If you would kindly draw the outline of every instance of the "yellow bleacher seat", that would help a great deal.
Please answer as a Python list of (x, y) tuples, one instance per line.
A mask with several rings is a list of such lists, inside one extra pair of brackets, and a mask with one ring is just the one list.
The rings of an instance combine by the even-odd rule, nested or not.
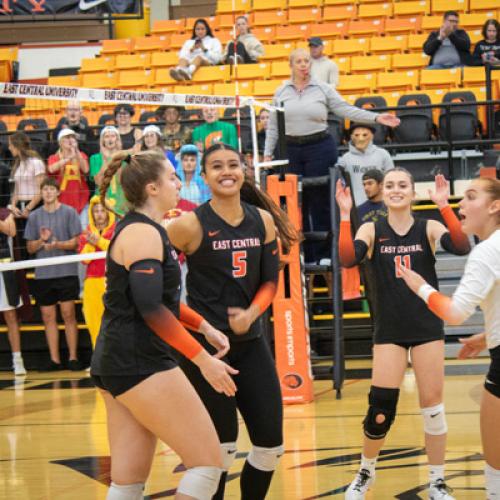
[(275, 39), (275, 34), (276, 26), (264, 26), (262, 27), (258, 27), (252, 28), (252, 34), (259, 40), (264, 44), (273, 42)]
[(448, 88), (459, 87), (461, 76), (461, 68), (453, 68), (451, 69), (428, 70), (424, 69), (420, 71), (420, 80), (419, 84), (421, 89)]
[(322, 13), (321, 8), (315, 7), (310, 8), (304, 8), (288, 9), (288, 23), (291, 24), (312, 23), (321, 21), (322, 17)]
[(270, 68), (270, 64), (264, 63), (260, 63), (256, 64), (251, 64), (239, 65), (236, 69), (236, 77), (238, 80), (259, 79), (265, 79), (269, 77)]
[(476, 13), (460, 14), (460, 27), (468, 32), (472, 30), (481, 30), (486, 20), (491, 19), (495, 19), (496, 15), (495, 11), (492, 10), (488, 12)]
[(287, 20), (287, 12), (280, 10), (278, 11), (255, 11), (253, 15), (252, 26), (273, 26), (286, 24)]
[(333, 45), (334, 49), (334, 54), (339, 55), (364, 55), (368, 52), (369, 48), (369, 39), (360, 38), (359, 39), (343, 40), (335, 40)]
[(498, 9), (498, 2), (495, 2), (495, 0), (469, 0), (469, 12), (474, 13), (476, 13), (480, 11), (488, 11), (495, 7), (495, 5)]
[(138, 54), (118, 55), (115, 61), (115, 70), (124, 70), (141, 68), (144, 69), (150, 67), (151, 59), (151, 55), (147, 53)]
[[(236, 94), (236, 87), (235, 83), (217, 84), (217, 83), (213, 85), (213, 89), (212, 91), (214, 95), (233, 96)], [(245, 81), (241, 82), (238, 82), (238, 94), (242, 96), (251, 96), (253, 91), (253, 82), (249, 81)]]
[(185, 28), (185, 18), (180, 19), (164, 20), (158, 20), (154, 21), (151, 31), (152, 35), (158, 35), (168, 33), (176, 33), (183, 32)]
[(81, 62), (80, 73), (98, 72), (108, 72), (112, 70), (114, 66), (114, 59), (111, 57), (96, 57), (94, 58), (83, 58)]
[(369, 74), (363, 74), (359, 75), (343, 75), (340, 79), (337, 89), (341, 94), (348, 93), (371, 93), (374, 89), (375, 83), (375, 79), (373, 75)]
[(288, 61), (275, 61), (271, 63), (270, 77), (275, 79), (284, 78), (289, 78), (291, 73), (290, 66)]
[(198, 83), (205, 82), (203, 83), (214, 82), (224, 82), (230, 79), (230, 67), (227, 65), (219, 65), (217, 66), (207, 66), (201, 67), (197, 70), (193, 76), (192, 81)]
[(323, 4), (324, 6), (331, 5), (352, 5), (354, 1), (350, 0), (323, 0)]
[(257, 80), (254, 82), (253, 95), (256, 97), (272, 97), (277, 89), (284, 81), (280, 79), (278, 80)]
[(381, 91), (402, 91), (413, 90), (417, 87), (419, 79), (418, 71), (408, 71), (404, 72), (380, 73), (377, 76), (377, 88)]
[(153, 86), (157, 87), (169, 85), (173, 85), (178, 82), (170, 76), (169, 69), (165, 68), (158, 68), (154, 73)]
[(394, 54), (392, 57), (392, 70), (397, 71), (419, 69), (423, 68), (427, 66), (429, 62), (429, 57), (422, 53), (411, 53), (409, 54)]
[(179, 58), (177, 52), (160, 52), (158, 53), (153, 53), (151, 56), (151, 61), (150, 63), (151, 67), (166, 67), (177, 66)]
[(170, 50), (177, 50), (181, 48), (186, 40), (187, 40), (191, 37), (191, 33), (173, 33), (170, 38)]
[(234, 39), (234, 36), (232, 30), (222, 30), (218, 32), (215, 35), (219, 40), (223, 47), (232, 40)]
[(118, 88), (124, 88), (138, 89), (149, 88), (153, 84), (154, 72), (146, 70), (128, 70), (124, 71), (120, 71), (118, 74)]
[(380, 0), (358, 0), (358, 2), (361, 6), (361, 4), (372, 3), (380, 3)]
[(340, 74), (345, 74), (350, 73), (351, 62), (350, 61), (350, 57), (342, 57), (340, 58), (335, 58), (334, 62), (337, 64), (339, 71)]
[(117, 73), (90, 73), (82, 75), (81, 83), (82, 87), (87, 88), (106, 89), (113, 88), (117, 88)]
[[(483, 66), (477, 67), (467, 67), (466, 65), (463, 69), (463, 73), (462, 82), (464, 86), (484, 86), (486, 77), (485, 74), (485, 69)], [(497, 72), (492, 72), (493, 74)]]
[(372, 53), (382, 53), (386, 54), (393, 53), (403, 53), (407, 46), (407, 37), (404, 35), (399, 35), (397, 36), (373, 37), (369, 39), (369, 51)]
[(331, 22), (320, 24), (314, 24), (310, 26), (310, 36), (318, 36), (324, 39), (340, 38), (345, 36), (347, 34), (348, 22), (344, 21), (345, 22)]
[(289, 42), (299, 40), (304, 40), (308, 38), (309, 34), (309, 27), (306, 23), (301, 25), (277, 26), (276, 29), (276, 40), (279, 42)]
[(252, 96), (253, 94), (254, 82), (252, 81), (239, 81), (238, 84), (238, 91), (239, 95), (244, 96)]
[(290, 43), (283, 43), (285, 44), (264, 45), (264, 55), (260, 57), (260, 60), (288, 60), (290, 52), (294, 49), (294, 44)]
[(351, 57), (351, 73), (355, 74), (371, 72), (382, 72), (390, 70), (391, 60), (390, 56), (386, 55), (372, 55), (370, 56), (355, 56)]
[(217, 14), (228, 13), (241, 13), (248, 12), (251, 8), (251, 4), (250, 0), (217, 0), (216, 10)]
[[(186, 17), (185, 20), (185, 31), (191, 35), (192, 35), (194, 26), (196, 21), (199, 19), (199, 15), (195, 17)], [(209, 16), (211, 17), (206, 17), (204, 18), (210, 26), (211, 26), (213, 30), (215, 27), (216, 20), (216, 16)]]
[(102, 43), (101, 54), (126, 54), (131, 52), (132, 48), (132, 39), (113, 39), (111, 40), (103, 40)]
[(378, 94), (379, 96), (384, 98), (386, 102), (388, 107), (392, 107), (397, 106), (398, 101), (402, 94), (401, 92), (396, 91), (392, 91), (390, 92), (382, 92)]
[(423, 53), (423, 46), (428, 37), (428, 33), (425, 33), (421, 34), (412, 34), (408, 35), (408, 48), (409, 52)]
[(206, 95), (211, 95), (213, 92), (213, 84), (201, 84), (199, 85), (178, 85), (174, 86), (174, 93), (179, 94), (185, 94)]
[(225, 13), (223, 14), (218, 14), (215, 18), (214, 22), (211, 24), (212, 29), (219, 30), (232, 29), (234, 25), (236, 16), (232, 13)]
[(48, 85), (70, 87), (77, 87), (81, 86), (82, 79), (81, 75), (69, 75), (67, 76), (52, 76), (48, 78)]
[(158, 35), (160, 36), (136, 37), (134, 40), (133, 51), (137, 53), (138, 52), (146, 52), (165, 51), (169, 46), (169, 37), (166, 35)]
[(318, 8), (322, 5), (322, 1), (320, 0), (288, 0), (288, 8), (291, 9), (301, 8), (305, 7)]
[(417, 1), (407, 1), (395, 2), (393, 6), (393, 13), (395, 17), (421, 15), (425, 15), (429, 14), (430, 10), (430, 0), (419, 0)]
[(0, 61), (11, 61), (9, 62), (17, 61), (18, 57), (18, 47), (6, 47), (0, 49)]
[(427, 33), (431, 31), (434, 31), (439, 30), (443, 23), (443, 19), (442, 16), (436, 15), (432, 15), (430, 16), (425, 16), (422, 18), (421, 29), (422, 31)]
[(342, 5), (340, 6), (325, 6), (323, 10), (323, 21), (340, 21), (344, 20), (347, 21), (353, 18), (357, 17), (357, 9), (356, 5)]
[(384, 25), (385, 27), (384, 19), (375, 19), (371, 20), (366, 20), (350, 21), (348, 28), (348, 35), (353, 36), (374, 36), (381, 35), (384, 31)]
[(423, 16), (417, 16), (409, 18), (396, 18), (392, 19), (390, 18), (385, 20), (385, 33), (388, 35), (397, 35), (410, 34), (415, 33), (419, 31), (421, 26), (421, 20)]
[(431, 10), (432, 14), (441, 14), (449, 10), (456, 11), (459, 13), (462, 13), (466, 11), (468, 7), (468, 0), (431, 0)]
[(261, 10), (281, 10), (286, 8), (287, 6), (286, 0), (253, 0), (252, 8), (254, 12)]
[(375, 18), (388, 17), (392, 16), (393, 8), (392, 3), (376, 3), (372, 4), (368, 3), (366, 4), (360, 4), (358, 8), (358, 17), (361, 19), (370, 19)]
[(471, 43), (471, 50), (472, 52), (474, 46), (480, 41), (484, 39), (483, 35), (482, 34), (482, 30), (476, 29), (478, 30), (469, 30), (468, 33)]

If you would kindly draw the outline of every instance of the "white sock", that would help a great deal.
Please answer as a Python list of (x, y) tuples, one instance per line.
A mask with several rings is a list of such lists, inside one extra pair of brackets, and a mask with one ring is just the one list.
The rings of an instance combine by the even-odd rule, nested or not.
[(494, 468), (486, 464), (485, 469), (485, 480), (486, 484), (487, 500), (495, 500), (500, 499), (500, 470)]
[(188, 69), (190, 74), (192, 75), (196, 69), (196, 66), (194, 64), (190, 64), (192, 65), (189, 65)]
[(17, 351), (19, 352), (12, 352), (12, 356), (13, 360), (21, 360), (22, 358), (21, 352)]
[(142, 500), (143, 498), (144, 483), (138, 483), (123, 485), (119, 485), (113, 482), (112, 481), (107, 495), (106, 500)]
[(365, 469), (369, 471), (371, 476), (373, 476), (375, 472), (376, 463), (378, 457), (373, 458), (369, 458), (365, 457), (362, 453), (361, 458), (360, 469)]
[(436, 482), (439, 478), (440, 479), (444, 480), (444, 469), (445, 469), (444, 465), (429, 465), (429, 481), (431, 484)]

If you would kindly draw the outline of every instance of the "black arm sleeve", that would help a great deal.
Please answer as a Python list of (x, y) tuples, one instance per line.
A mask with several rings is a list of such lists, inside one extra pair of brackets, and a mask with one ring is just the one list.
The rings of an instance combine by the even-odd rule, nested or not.
[(263, 248), (261, 260), (261, 283), (270, 282), (277, 283), (278, 279), (279, 269), (279, 255), (277, 241), (276, 239), (264, 245)]
[(441, 247), (448, 252), (457, 255), (467, 255), (470, 251), (470, 246), (463, 246), (459, 247), (453, 243), (453, 241), (450, 232), (446, 232), (441, 236), (440, 241)]

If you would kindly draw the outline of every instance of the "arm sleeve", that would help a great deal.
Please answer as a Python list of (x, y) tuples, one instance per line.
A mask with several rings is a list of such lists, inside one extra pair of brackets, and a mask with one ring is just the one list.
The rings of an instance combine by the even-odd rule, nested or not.
[(201, 345), (188, 333), (175, 316), (162, 302), (163, 288), (163, 270), (160, 261), (153, 259), (145, 259), (132, 264), (129, 271), (129, 285), (133, 302), (135, 306), (149, 328), (159, 337), (190, 360), (199, 354), (203, 349)]
[(368, 247), (364, 241), (358, 240), (353, 241), (350, 221), (340, 221), (339, 248), (340, 260), (341, 266), (348, 268), (353, 267), (360, 263), (365, 257), (368, 250)]
[(276, 294), (279, 270), (279, 255), (277, 241), (276, 239), (264, 245), (261, 260), (261, 285), (257, 291), (252, 301), (252, 305), (257, 305), (261, 314), (270, 306)]
[[(464, 255), (470, 252), (470, 244), (468, 238), (462, 230), (461, 225), (457, 217), (451, 207), (448, 205), (440, 210), (440, 212), (449, 231), (449, 232), (442, 235), (441, 242), (443, 248), (452, 253), (459, 255)], [(449, 234), (449, 240), (445, 235)]]
[(182, 302), (180, 304), (180, 313), (179, 320), (183, 326), (197, 332), (199, 332), (200, 327), (204, 319), (200, 314), (195, 311), (186, 304)]

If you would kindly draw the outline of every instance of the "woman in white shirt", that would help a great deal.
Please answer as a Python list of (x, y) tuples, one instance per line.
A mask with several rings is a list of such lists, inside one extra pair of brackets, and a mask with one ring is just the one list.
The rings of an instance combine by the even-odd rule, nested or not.
[(483, 310), (485, 319), (485, 332), (460, 340), (463, 346), (458, 355), (460, 359), (477, 356), (482, 350), (488, 348), (491, 356), (491, 364), (485, 381), (480, 414), (482, 444), (486, 463), (485, 472), (486, 480), (487, 500), (500, 499), (500, 434), (498, 426), (500, 411), (500, 181), (496, 179), (481, 178), (473, 181), (466, 191), (463, 199), (460, 203), (460, 210), (462, 229), (467, 235), (476, 235), (481, 241), (470, 253), (461, 281), (451, 298), (441, 294), (424, 281), (422, 277), (410, 269), (402, 269), (402, 276), (408, 286), (424, 300), (432, 312), (452, 325), (463, 324), (474, 312), (478, 305)]
[(191, 38), (185, 42), (179, 54), (179, 63), (177, 67), (170, 70), (170, 74), (176, 81), (191, 80), (193, 75), (200, 66), (216, 65), (222, 60), (222, 47), (220, 41), (214, 37), (210, 27), (205, 19), (197, 19), (194, 24)]

